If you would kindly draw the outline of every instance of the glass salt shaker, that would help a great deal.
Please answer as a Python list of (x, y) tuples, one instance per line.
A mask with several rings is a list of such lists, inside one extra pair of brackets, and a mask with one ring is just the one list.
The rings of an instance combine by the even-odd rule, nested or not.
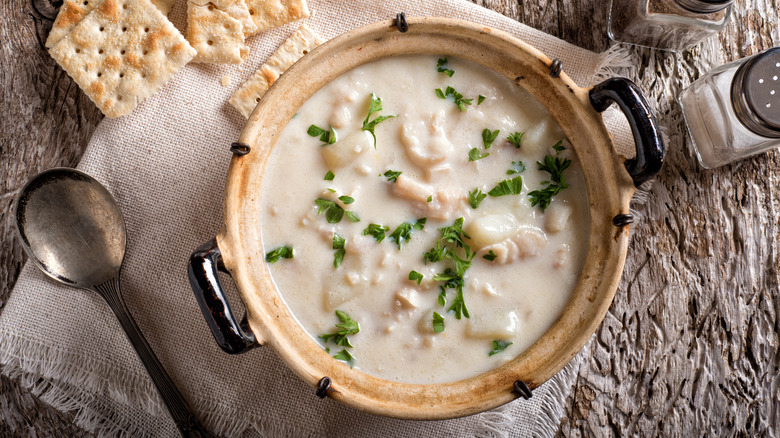
[(713, 69), (682, 91), (679, 101), (700, 163), (707, 168), (712, 168), (780, 146), (780, 46)]
[(667, 50), (685, 50), (723, 29), (727, 23), (731, 13), (731, 6), (734, 0), (611, 0), (608, 22), (608, 35), (612, 40)]

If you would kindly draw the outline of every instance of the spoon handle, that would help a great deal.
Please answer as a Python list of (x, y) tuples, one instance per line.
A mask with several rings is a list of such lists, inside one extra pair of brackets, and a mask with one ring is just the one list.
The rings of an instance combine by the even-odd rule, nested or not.
[(121, 296), (118, 276), (93, 288), (103, 297), (116, 316), (140, 359), (147, 370), (182, 436), (187, 438), (212, 437), (201, 426), (185, 400), (161, 364), (139, 329)]

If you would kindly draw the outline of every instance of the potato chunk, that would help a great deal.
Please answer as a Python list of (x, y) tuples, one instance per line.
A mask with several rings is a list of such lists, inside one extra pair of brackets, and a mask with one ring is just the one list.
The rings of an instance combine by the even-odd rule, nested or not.
[(352, 133), (330, 145), (323, 146), (321, 150), (327, 164), (330, 169), (336, 169), (344, 167), (352, 163), (373, 146), (373, 138), (369, 132), (363, 130)]
[(556, 201), (551, 204), (546, 211), (545, 220), (545, 230), (549, 233), (558, 233), (566, 228), (567, 222), (572, 213), (572, 207), (564, 203)]
[(517, 221), (513, 215), (509, 213), (503, 214), (496, 214), (481, 216), (466, 226), (466, 231), (470, 236), (474, 246), (478, 249), (510, 239), (517, 233), (519, 225)]
[(513, 337), (519, 329), (519, 318), (514, 310), (508, 312), (504, 309), (491, 307), (472, 312), (468, 322), (466, 333), (468, 337), (491, 339), (505, 339)]
[(558, 125), (552, 117), (547, 116), (533, 127), (527, 130), (522, 140), (522, 148), (525, 152), (533, 154), (541, 154), (548, 153), (553, 145), (557, 142), (566, 138)]

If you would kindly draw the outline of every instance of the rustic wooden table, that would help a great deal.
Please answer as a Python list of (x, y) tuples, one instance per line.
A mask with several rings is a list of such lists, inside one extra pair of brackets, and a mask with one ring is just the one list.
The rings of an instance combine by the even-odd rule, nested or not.
[[(780, 433), (780, 352), (779, 241), (780, 193), (774, 188), (780, 180), (780, 154), (772, 152), (716, 170), (705, 170), (697, 164), (676, 99), (682, 88), (721, 61), (732, 61), (780, 44), (778, 25), (779, 0), (737, 0), (728, 29), (697, 47), (679, 54), (631, 47), (634, 70), (622, 72), (636, 81), (656, 106), (658, 119), (668, 137), (666, 164), (646, 201), (635, 206), (635, 222), (623, 279), (605, 322), (576, 359), (578, 371), (558, 433), (565, 436), (592, 435), (774, 435)], [(15, 238), (11, 208), (17, 189), (36, 172), (55, 166), (75, 166), (102, 115), (42, 48), (59, 0), (1, 0), (0, 5), (0, 91), (0, 243), (0, 313), (26, 258)], [(607, 49), (607, 0), (471, 0), (476, 3), (597, 53)], [(89, 436), (72, 423), (72, 414), (58, 412), (24, 388), (18, 380), (0, 375), (0, 436)]]

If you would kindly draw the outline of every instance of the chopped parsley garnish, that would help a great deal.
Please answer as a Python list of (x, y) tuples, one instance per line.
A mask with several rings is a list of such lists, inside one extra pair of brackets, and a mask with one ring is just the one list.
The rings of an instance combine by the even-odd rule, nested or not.
[(566, 149), (564, 148), (566, 147), (562, 146), (562, 140), (559, 140), (556, 144), (552, 146), (552, 149), (556, 150), (556, 152), (560, 152)]
[(281, 258), (288, 259), (292, 259), (294, 256), (293, 246), (282, 246), (271, 251), (267, 253), (265, 258), (268, 263), (275, 263)]
[(524, 135), (524, 132), (516, 132), (511, 134), (505, 139), (511, 143), (517, 148), (521, 148), (521, 140)]
[(492, 343), (492, 350), (489, 354), (489, 356), (503, 352), (508, 346), (513, 344), (513, 342), (509, 342), (500, 340), (493, 340)]
[(457, 289), (456, 297), (448, 311), (454, 311), (456, 319), (461, 319), (461, 314), (467, 318), (471, 318), (465, 304), (462, 285)]
[(473, 99), (465, 99), (463, 95), (455, 90), (449, 85), (444, 92), (439, 88), (435, 89), (435, 93), (440, 99), (444, 99), (450, 96), (452, 96), (456, 105), (460, 111), (466, 111), (466, 105), (471, 105)]
[(345, 215), (349, 221), (355, 223), (360, 221), (359, 217), (352, 211), (345, 211)]
[(410, 240), (411, 234), (413, 229), (422, 230), (428, 218), (419, 218), (415, 223), (411, 223), (405, 222), (399, 225), (390, 235), (390, 239), (396, 241), (399, 251), (401, 248), (401, 244), (406, 241)]
[(343, 349), (337, 353), (333, 356), (335, 359), (340, 360), (347, 362), (351, 362), (354, 358), (351, 354), (347, 349)]
[(343, 259), (346, 253), (345, 246), (346, 246), (346, 242), (344, 238), (335, 233), (332, 240), (332, 249), (336, 250), (334, 254), (334, 260), (333, 264), (334, 268), (339, 268), (343, 261)]
[(444, 319), (439, 313), (435, 312), (433, 312), (432, 326), (435, 333), (439, 333), (443, 331), (444, 331)]
[(543, 189), (531, 191), (528, 195), (531, 201), (532, 206), (539, 205), (543, 212), (549, 206), (553, 197), (568, 187), (563, 173), (571, 164), (571, 160), (566, 158), (561, 158), (557, 156), (561, 151), (565, 149), (560, 141), (553, 146), (556, 151), (556, 158), (546, 154), (543, 162), (537, 161), (538, 169), (546, 172), (550, 174), (550, 179), (542, 182)]
[(510, 180), (504, 180), (500, 182), (492, 189), (487, 193), (492, 197), (498, 197), (508, 195), (517, 195), (521, 193), (522, 187), (522, 176), (518, 176)]
[(483, 255), (483, 258), (489, 261), (494, 261), (497, 256), (497, 255), (493, 250), (489, 250), (488, 254)]
[(390, 183), (391, 182), (395, 183), (397, 179), (402, 173), (403, 172), (399, 171), (387, 170), (384, 174), (384, 175)]
[(486, 127), (482, 132), (483, 147), (486, 149), (490, 148), (492, 144), (499, 134), (500, 130), (491, 131)]
[(307, 134), (313, 137), (319, 137), (321, 142), (322, 141), (327, 144), (331, 144), (335, 143), (336, 139), (336, 133), (334, 129), (326, 130), (321, 128), (313, 124), (307, 129)]
[(344, 347), (352, 348), (353, 347), (349, 341), (348, 336), (357, 334), (360, 331), (359, 324), (343, 311), (336, 310), (335, 313), (341, 323), (335, 325), (338, 329), (337, 331), (330, 333), (320, 335), (319, 338), (323, 339), (325, 343), (332, 341), (338, 345)]
[[(474, 255), (469, 246), (464, 243), (464, 238), (469, 238), (468, 234), (462, 229), (463, 223), (462, 216), (454, 222), (452, 226), (439, 228), (441, 235), (435, 247), (424, 253), (424, 260), (428, 262), (451, 261), (455, 263), (455, 270), (448, 266), (444, 272), (435, 275), (433, 279), (442, 283), (440, 287), (440, 293), (437, 300), (442, 307), (446, 305), (446, 289), (456, 289), (456, 296), (448, 310), (454, 312), (456, 319), (461, 319), (462, 315), (469, 319), (469, 314), (463, 297), (464, 275), (466, 271), (470, 266)], [(459, 247), (463, 250), (463, 256), (458, 252)]]
[(480, 159), (484, 158), (490, 155), (491, 154), (487, 153), (481, 154), (477, 148), (473, 148), (469, 151), (468, 158), (469, 156), (469, 161), (476, 161)]
[(526, 167), (523, 161), (513, 161), (512, 163), (512, 167), (508, 170), (506, 172), (507, 175), (519, 174), (525, 171)]
[(484, 101), (486, 98), (486, 96), (480, 94), (478, 97), (478, 100), (477, 105), (479, 105), (484, 102)]
[(408, 279), (412, 281), (416, 281), (416, 282), (419, 286), (424, 278), (424, 276), (418, 272), (414, 270), (411, 270), (408, 276)]
[[(339, 205), (335, 202), (324, 198), (317, 198), (314, 203), (318, 206), (318, 214), (325, 212), (326, 219), (329, 223), (334, 224), (339, 223), (346, 214), (348, 220), (358, 223), (359, 219), (355, 213), (351, 211), (346, 211)], [(342, 196), (338, 198), (346, 204), (354, 202), (354, 199), (347, 196)], [(346, 203), (345, 199), (350, 201)]]
[(380, 242), (385, 239), (386, 235), (385, 234), (389, 229), (389, 227), (377, 224), (371, 223), (362, 231), (362, 235), (370, 235), (374, 237), (377, 242)]
[(480, 188), (475, 188), (473, 191), (469, 192), (468, 197), (470, 205), (473, 209), (477, 209), (480, 204), (487, 196), (487, 194), (483, 193)]
[(429, 195), (429, 196), (426, 201), (427, 202), (432, 202), (433, 198), (432, 195)]
[(324, 180), (329, 181), (333, 181), (335, 177), (335, 175), (332, 171), (328, 171), (325, 176), (324, 179)]
[(371, 134), (374, 140), (374, 146), (376, 149), (376, 137), (374, 132), (376, 125), (390, 118), (398, 117), (394, 115), (379, 116), (369, 122), (371, 115), (382, 110), (382, 105), (381, 98), (379, 98), (372, 92), (370, 96), (370, 103), (367, 115), (363, 123), (362, 130), (367, 131)]
[(439, 58), (437, 64), (437, 71), (443, 73), (444, 73), (450, 77), (452, 77), (454, 73), (454, 70), (447, 68), (447, 64), (448, 60), (447, 58)]
[(339, 197), (338, 199), (340, 200), (346, 205), (350, 204), (354, 202), (354, 198), (344, 195)]

